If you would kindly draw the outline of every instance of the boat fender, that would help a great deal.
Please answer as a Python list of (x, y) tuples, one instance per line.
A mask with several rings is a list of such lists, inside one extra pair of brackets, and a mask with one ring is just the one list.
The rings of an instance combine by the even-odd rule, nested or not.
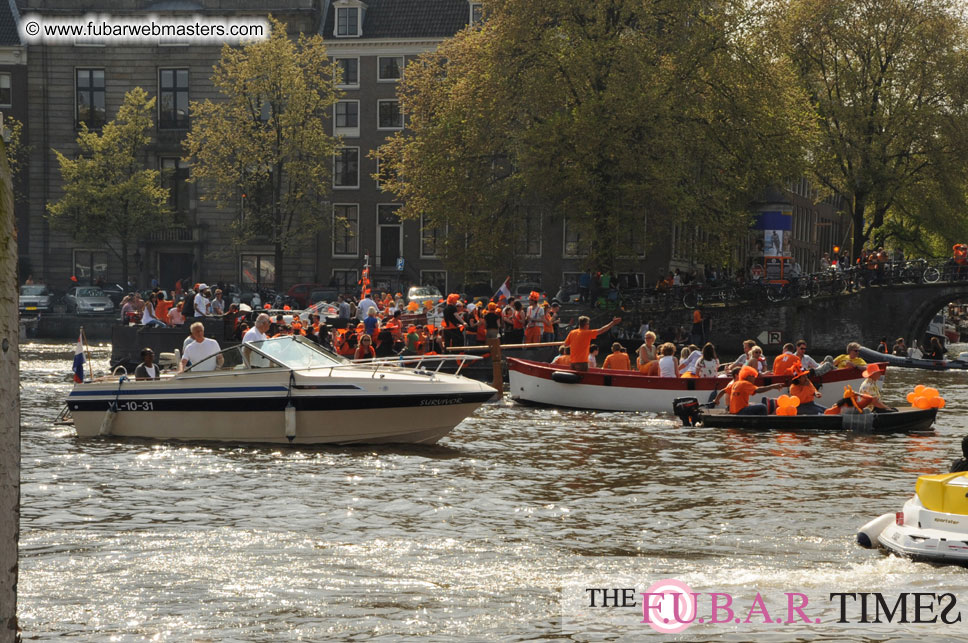
[(578, 372), (558, 370), (553, 372), (550, 378), (555, 382), (572, 384), (581, 382), (581, 376)]
[(291, 444), (296, 436), (296, 421), (295, 408), (292, 402), (292, 390), (294, 383), (294, 372), (290, 369), (290, 378), (287, 399), (287, 404), (284, 410), (285, 435)]
[(102, 421), (99, 431), (99, 435), (104, 436), (108, 436), (112, 434), (113, 424), (119, 410), (119, 405), (118, 403), (122, 386), (127, 379), (126, 375), (120, 377), (115, 401), (109, 402), (109, 406)]
[(895, 521), (896, 517), (895, 513), (886, 513), (866, 523), (857, 534), (857, 541), (860, 546), (870, 549), (877, 546), (879, 536), (888, 525)]
[(285, 430), (286, 436), (291, 443), (294, 439), (296, 434), (296, 420), (295, 407), (290, 403), (285, 408), (284, 412), (285, 420)]
[(841, 415), (842, 421), (842, 429), (849, 431), (865, 432), (872, 433), (875, 414), (869, 412), (865, 413), (850, 412), (854, 409), (844, 409)]

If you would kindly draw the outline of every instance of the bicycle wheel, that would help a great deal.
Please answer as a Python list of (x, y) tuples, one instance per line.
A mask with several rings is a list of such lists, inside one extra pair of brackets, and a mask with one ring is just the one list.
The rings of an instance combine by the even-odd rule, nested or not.
[(911, 267), (906, 267), (901, 273), (901, 281), (906, 284), (913, 284), (918, 283), (919, 279), (919, 275), (915, 269)]
[(694, 291), (689, 291), (684, 294), (682, 300), (682, 305), (686, 308), (693, 309), (702, 302), (698, 292)]
[(941, 273), (936, 267), (930, 266), (923, 271), (922, 278), (925, 283), (935, 283), (939, 281), (941, 277)]
[(775, 303), (783, 301), (787, 298), (787, 296), (784, 288), (782, 287), (768, 287), (766, 294), (768, 300)]

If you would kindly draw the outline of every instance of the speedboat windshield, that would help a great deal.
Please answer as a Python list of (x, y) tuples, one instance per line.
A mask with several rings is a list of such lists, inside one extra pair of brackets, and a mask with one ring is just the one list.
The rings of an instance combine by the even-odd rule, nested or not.
[(193, 373), (229, 370), (244, 370), (262, 368), (280, 368), (299, 369), (337, 366), (348, 362), (303, 337), (287, 336), (242, 344), (231, 347), (191, 365), (186, 371)]

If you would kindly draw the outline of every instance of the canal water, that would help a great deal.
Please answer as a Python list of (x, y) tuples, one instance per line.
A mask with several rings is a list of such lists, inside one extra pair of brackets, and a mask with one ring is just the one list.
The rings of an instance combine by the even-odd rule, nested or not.
[[(287, 640), (511, 640), (561, 638), (572, 640), (835, 640), (968, 640), (968, 570), (909, 561), (857, 547), (856, 529), (874, 516), (901, 509), (919, 474), (946, 471), (968, 430), (968, 372), (890, 371), (885, 397), (899, 401), (918, 383), (937, 386), (948, 401), (932, 434), (891, 436), (754, 433), (683, 427), (666, 415), (533, 410), (506, 400), (483, 407), (434, 448), (300, 448), (216, 446), (75, 438), (71, 429), (52, 425), (70, 387), (71, 346), (60, 342), (22, 345), (22, 499), (19, 616), (25, 639), (270, 641)], [(641, 606), (588, 608), (589, 589), (629, 588), (641, 593), (662, 579), (677, 579), (700, 594), (700, 615), (710, 612), (710, 593), (728, 594), (740, 623), (699, 624), (668, 638), (643, 625)], [(906, 593), (951, 593), (957, 602), (946, 618), (965, 612), (956, 624), (914, 622), (913, 594), (907, 597), (907, 615), (862, 624), (858, 599), (829, 599), (830, 592), (878, 592), (891, 607)], [(803, 615), (787, 622), (787, 601), (808, 602)], [(939, 616), (951, 597), (919, 613), (923, 622)], [(108, 347), (94, 349), (95, 371), (107, 369)], [(756, 610), (757, 591), (771, 622)]]

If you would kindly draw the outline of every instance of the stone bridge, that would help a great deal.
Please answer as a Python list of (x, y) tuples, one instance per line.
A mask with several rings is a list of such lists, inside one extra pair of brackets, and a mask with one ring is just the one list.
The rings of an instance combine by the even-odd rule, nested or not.
[[(715, 344), (723, 356), (737, 355), (743, 339), (754, 338), (763, 345), (768, 355), (776, 355), (783, 343), (805, 338), (812, 356), (843, 353), (847, 342), (856, 341), (874, 349), (883, 336), (891, 342), (902, 336), (908, 344), (914, 339), (922, 340), (927, 326), (937, 312), (952, 301), (968, 300), (968, 281), (929, 284), (874, 286), (856, 292), (833, 296), (821, 296), (810, 299), (797, 298), (778, 303), (747, 303), (725, 306), (703, 306), (703, 314), (710, 320), (707, 339)], [(666, 329), (682, 326), (688, 331), (692, 322), (692, 310), (679, 309), (647, 314), (664, 339)]]

